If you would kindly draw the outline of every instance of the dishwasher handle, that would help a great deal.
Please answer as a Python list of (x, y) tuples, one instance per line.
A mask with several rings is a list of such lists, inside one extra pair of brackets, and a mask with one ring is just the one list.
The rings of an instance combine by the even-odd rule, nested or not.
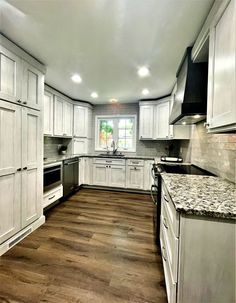
[(74, 164), (78, 163), (77, 164), (80, 162), (78, 161), (74, 161), (72, 162), (64, 163), (64, 165), (68, 166)]

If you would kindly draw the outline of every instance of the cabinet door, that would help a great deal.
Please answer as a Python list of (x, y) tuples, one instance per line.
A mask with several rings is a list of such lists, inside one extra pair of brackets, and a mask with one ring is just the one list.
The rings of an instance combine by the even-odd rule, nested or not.
[(41, 109), (43, 100), (44, 78), (43, 74), (35, 68), (23, 60), (23, 75), (22, 92), (22, 96), (23, 104), (24, 104), (34, 109), (39, 110)]
[(73, 118), (73, 106), (72, 104), (68, 102), (64, 102), (63, 105), (63, 136), (72, 136)]
[(139, 189), (143, 189), (143, 167), (133, 166), (128, 166), (127, 169), (127, 175), (126, 173), (127, 179), (127, 185), (126, 183), (127, 188)]
[(43, 151), (42, 136), (42, 124), (41, 113), (37, 111), (25, 108), (22, 108), (22, 138), (23, 136), (22, 145), (22, 228), (28, 225), (37, 219), (42, 214), (43, 192), (43, 156), (42, 149)]
[(88, 135), (88, 108), (81, 106), (74, 106), (74, 136), (79, 137), (87, 137)]
[(43, 112), (44, 120), (44, 135), (53, 135), (53, 94), (49, 92), (45, 91), (44, 94), (44, 108)]
[(57, 136), (63, 136), (63, 121), (64, 117), (63, 112), (63, 99), (57, 96), (55, 96), (54, 101), (54, 135)]
[(21, 170), (21, 159), (21, 111), (20, 106), (15, 105), (8, 102), (0, 101), (0, 212), (1, 216), (0, 221), (0, 244), (12, 236), (20, 230), (21, 226)]
[(73, 154), (75, 155), (84, 154), (88, 153), (88, 139), (82, 138), (74, 138), (73, 141)]
[(106, 165), (93, 164), (93, 185), (106, 186), (108, 186), (108, 175), (109, 171), (108, 170), (108, 166)]
[(154, 180), (152, 176), (152, 167), (154, 162), (151, 160), (146, 160), (144, 166), (144, 190), (149, 190), (149, 191), (151, 190), (151, 186), (154, 184)]
[(168, 102), (164, 102), (156, 106), (156, 111), (155, 118), (156, 116), (155, 123), (155, 139), (165, 139), (169, 138), (169, 100)]
[(124, 188), (125, 186), (125, 166), (121, 166), (111, 165), (109, 167), (109, 180), (108, 185), (112, 187), (117, 187)]
[(140, 106), (139, 131), (139, 138), (142, 139), (153, 139), (153, 122), (154, 110), (154, 106), (150, 105), (142, 105)]
[(21, 102), (21, 87), (22, 81), (21, 83), (22, 73), (22, 63), (21, 59), (17, 57), (17, 56), (1, 46), (0, 47), (0, 98), (6, 100), (13, 102), (17, 102), (17, 101)]
[(84, 160), (84, 184), (92, 185), (90, 184), (92, 184), (92, 162), (91, 164), (92, 159), (85, 157), (87, 158), (83, 158)]
[(210, 129), (234, 124), (234, 129), (236, 129), (236, 54), (236, 1), (231, 0), (224, 12), (216, 21), (210, 32), (210, 41), (209, 64), (208, 101), (208, 107), (207, 120)]
[(85, 158), (79, 158), (79, 185), (81, 185), (85, 183), (84, 181), (85, 165)]

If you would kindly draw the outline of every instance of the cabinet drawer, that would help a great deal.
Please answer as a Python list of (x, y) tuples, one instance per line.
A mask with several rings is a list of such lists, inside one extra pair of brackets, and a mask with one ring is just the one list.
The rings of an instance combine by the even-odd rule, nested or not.
[(179, 214), (176, 210), (173, 203), (165, 186), (162, 181), (161, 198), (161, 203), (165, 206), (166, 212), (166, 214), (170, 222), (170, 225), (173, 231), (174, 234), (178, 239), (179, 235)]
[(94, 158), (93, 163), (96, 164), (114, 165), (125, 165), (125, 159), (121, 159), (107, 158)]
[(136, 166), (144, 166), (144, 160), (136, 159), (128, 159), (127, 161), (127, 165)]
[(166, 251), (166, 246), (165, 239), (162, 228), (160, 231), (160, 240), (162, 256), (164, 271), (165, 280), (168, 303), (176, 303), (176, 285), (175, 281), (173, 281), (171, 273), (170, 265), (169, 264), (168, 257)]
[(171, 272), (172, 278), (174, 282), (177, 282), (177, 277), (178, 257), (178, 246), (179, 242), (178, 238), (176, 238), (170, 226), (170, 223), (167, 216), (165, 211), (165, 207), (162, 207), (161, 222), (161, 228), (165, 241), (166, 256), (167, 256)]
[(43, 208), (44, 208), (50, 205), (51, 204), (56, 201), (63, 196), (63, 186), (61, 185), (57, 187), (56, 188), (49, 191), (45, 193), (44, 192), (43, 203)]

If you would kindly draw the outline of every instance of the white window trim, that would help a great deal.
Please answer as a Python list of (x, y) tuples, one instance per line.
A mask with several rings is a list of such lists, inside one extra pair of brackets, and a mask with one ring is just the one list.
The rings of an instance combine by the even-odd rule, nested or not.
[[(134, 145), (132, 150), (126, 150), (118, 148), (118, 151), (128, 153), (135, 153), (136, 151), (137, 130), (137, 115), (99, 115), (95, 116), (95, 151), (103, 151), (107, 149), (101, 148), (99, 146), (99, 135), (98, 120), (103, 119), (113, 119), (126, 118), (130, 118), (134, 119)], [(109, 146), (109, 150), (111, 151), (111, 149)]]

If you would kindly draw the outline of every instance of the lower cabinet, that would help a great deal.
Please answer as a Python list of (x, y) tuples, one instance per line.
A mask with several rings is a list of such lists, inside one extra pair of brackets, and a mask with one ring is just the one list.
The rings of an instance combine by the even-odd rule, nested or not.
[(221, 303), (231, 303), (235, 301), (235, 221), (210, 217), (190, 215), (177, 212), (164, 184), (162, 186), (161, 211), (161, 218), (160, 239), (162, 256), (165, 278), (168, 303), (187, 303), (191, 302), (198, 303), (208, 302)]
[(124, 188), (125, 186), (125, 166), (113, 165), (98, 164), (94, 164), (93, 167), (93, 185), (106, 186), (117, 187)]
[(43, 207), (45, 208), (62, 197), (63, 195), (63, 186), (61, 185), (57, 186), (59, 187), (53, 188), (52, 190), (48, 190), (50, 191), (44, 193), (43, 202)]
[(126, 170), (127, 178), (126, 186), (127, 188), (136, 189), (143, 189), (144, 179), (144, 174), (143, 167), (137, 166), (127, 166), (127, 172)]

